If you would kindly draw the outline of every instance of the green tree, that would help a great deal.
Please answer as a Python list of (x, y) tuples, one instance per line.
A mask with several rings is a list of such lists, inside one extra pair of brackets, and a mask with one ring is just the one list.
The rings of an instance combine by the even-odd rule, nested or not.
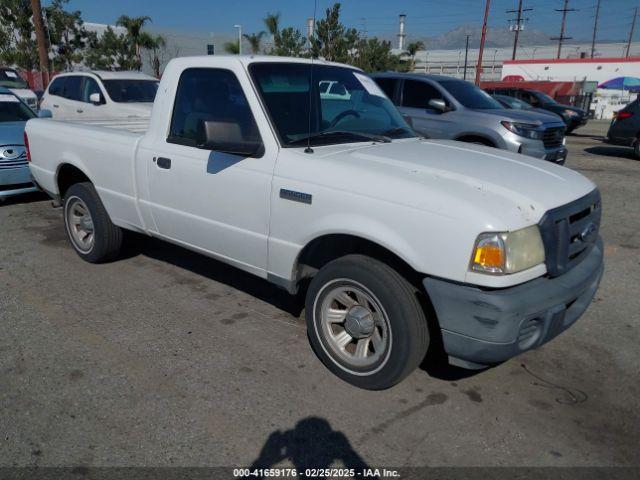
[(357, 30), (353, 29), (347, 29), (340, 21), (340, 3), (336, 3), (331, 7), (326, 9), (324, 18), (316, 22), (314, 37), (311, 40), (311, 52), (313, 57), (321, 57), (329, 61), (345, 62), (352, 61), (354, 57), (354, 53), (353, 49), (356, 48), (359, 38)]
[(280, 12), (276, 13), (267, 13), (267, 16), (263, 20), (268, 33), (271, 37), (272, 44), (272, 48), (275, 48), (277, 43), (279, 42), (279, 34)]
[(4, 40), (0, 46), (0, 63), (14, 65), (27, 70), (32, 70), (37, 68), (39, 64), (32, 19), (31, 5), (29, 0), (0, 0), (0, 22), (2, 34)]
[(52, 58), (52, 62), (51, 66), (53, 71), (66, 70), (71, 70), (73, 66), (83, 62), (89, 43), (89, 36), (84, 26), (80, 11), (75, 11), (69, 12), (64, 9), (69, 0), (54, 0), (51, 4), (43, 9), (46, 20), (45, 24), (49, 38), (51, 42)]
[(223, 46), (225, 52), (231, 54), (239, 54), (239, 45), (237, 41), (228, 41), (230, 42), (226, 42)]
[(280, 56), (299, 57), (303, 55), (306, 43), (306, 39), (299, 30), (289, 27), (280, 31), (279, 34), (278, 41), (273, 52), (276, 55)]
[(128, 38), (126, 34), (117, 34), (114, 29), (109, 26), (99, 37), (95, 32), (91, 32), (89, 36), (89, 48), (85, 58), (85, 62), (90, 68), (100, 70), (131, 70), (136, 68), (138, 63)]
[(412, 42), (407, 45), (406, 50), (408, 55), (410, 56), (409, 71), (413, 71), (415, 67), (415, 57), (418, 51), (423, 50), (425, 46), (422, 41), (415, 41), (417, 42)]
[(160, 70), (161, 66), (165, 59), (167, 50), (167, 45), (166, 38), (161, 35), (152, 35), (146, 32), (142, 32), (140, 36), (140, 44), (143, 50), (147, 51), (147, 57), (150, 64), (156, 77), (159, 78), (161, 73)]
[(250, 34), (243, 34), (243, 37), (248, 41), (252, 54), (256, 54), (260, 53), (261, 49), (262, 38), (264, 37), (265, 33), (264, 31), (259, 31), (261, 32)]
[(150, 16), (130, 17), (126, 15), (121, 15), (116, 22), (116, 25), (124, 27), (127, 32), (127, 36), (134, 51), (134, 54), (137, 61), (134, 69), (140, 70), (142, 65), (141, 52), (142, 45), (141, 44), (141, 34), (143, 33), (142, 29), (146, 23), (151, 21)]
[(400, 70), (405, 72), (406, 68), (406, 64), (401, 61), (399, 57), (391, 52), (391, 42), (387, 41), (382, 41), (374, 37), (375, 38), (363, 39), (360, 40), (357, 47), (357, 55), (353, 64), (358, 67), (368, 72), (374, 72)]

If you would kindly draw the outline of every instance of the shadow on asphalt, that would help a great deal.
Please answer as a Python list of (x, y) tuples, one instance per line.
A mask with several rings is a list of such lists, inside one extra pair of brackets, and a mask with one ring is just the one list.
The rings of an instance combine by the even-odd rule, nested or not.
[(0, 198), (0, 207), (5, 206), (20, 204), (33, 203), (43, 201), (50, 200), (49, 196), (42, 192), (33, 192), (31, 193), (21, 194), (5, 198), (4, 200)]
[[(341, 468), (354, 469), (357, 473), (370, 468), (363, 459), (353, 448), (350, 442), (343, 432), (333, 430), (327, 420), (317, 417), (308, 417), (299, 421), (294, 428), (286, 431), (277, 430), (270, 434), (258, 456), (249, 469), (270, 469), (284, 460), (290, 461), (299, 473), (308, 469), (319, 470), (331, 468), (335, 461), (341, 461)], [(320, 471), (317, 478), (326, 478)]]
[(601, 145), (583, 149), (585, 152), (592, 155), (605, 156), (609, 156), (613, 157), (624, 158), (634, 160), (639, 160), (634, 156), (633, 149), (629, 147), (625, 147), (609, 145)]
[(168, 263), (209, 279), (232, 287), (268, 303), (298, 318), (304, 309), (304, 294), (293, 295), (263, 279), (216, 260), (163, 241), (136, 234), (128, 234), (121, 258), (129, 258), (139, 255), (143, 255), (156, 260)]

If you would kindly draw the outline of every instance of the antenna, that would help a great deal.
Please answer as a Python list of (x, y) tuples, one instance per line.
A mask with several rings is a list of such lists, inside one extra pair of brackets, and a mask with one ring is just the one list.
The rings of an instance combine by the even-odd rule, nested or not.
[[(311, 56), (310, 77), (309, 94), (309, 98), (308, 125), (308, 129), (307, 146), (304, 151), (304, 153), (310, 154), (315, 152), (310, 146), (311, 138), (312, 105), (313, 85), (313, 63), (314, 61), (312, 49), (312, 37), (309, 37), (310, 50)], [(317, 0), (314, 0), (313, 24), (315, 30), (316, 18)]]

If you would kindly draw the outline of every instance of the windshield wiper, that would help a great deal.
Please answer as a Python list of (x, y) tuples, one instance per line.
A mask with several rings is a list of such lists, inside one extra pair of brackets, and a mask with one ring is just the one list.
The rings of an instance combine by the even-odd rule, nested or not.
[(411, 130), (405, 127), (397, 127), (385, 131), (380, 134), (381, 135), (389, 137), (393, 137), (395, 135), (406, 133), (414, 134), (412, 133), (415, 133)]
[(302, 138), (289, 142), (289, 145), (303, 145), (314, 140), (326, 138), (337, 137), (339, 138), (344, 137), (385, 143), (389, 143), (391, 139), (384, 135), (369, 134), (364, 132), (346, 131), (332, 131), (318, 132)]

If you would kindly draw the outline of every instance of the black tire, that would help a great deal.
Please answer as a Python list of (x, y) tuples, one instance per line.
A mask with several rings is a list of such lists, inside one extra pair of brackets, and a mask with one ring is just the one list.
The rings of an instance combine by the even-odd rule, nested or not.
[[(323, 267), (311, 281), (306, 297), (305, 313), (309, 338), (314, 351), (328, 369), (346, 382), (363, 389), (376, 390), (386, 389), (398, 383), (411, 373), (425, 357), (429, 344), (428, 326), (424, 311), (418, 299), (417, 290), (396, 271), (384, 263), (363, 255), (349, 255), (333, 261)], [(330, 303), (331, 312), (335, 311), (336, 305), (341, 306), (349, 313), (343, 323), (323, 322), (323, 307), (334, 298), (333, 293), (348, 288), (361, 289), (374, 301), (371, 305), (379, 305), (381, 312), (376, 312), (377, 308), (371, 308), (372, 318), (385, 318), (387, 336), (378, 353), (374, 351), (373, 339), (366, 344), (364, 355), (368, 358), (380, 357), (372, 365), (358, 366), (344, 359), (335, 349), (337, 344), (330, 337), (340, 337), (342, 328), (345, 333), (353, 333), (347, 328), (352, 324), (354, 307), (349, 308), (345, 303)], [(361, 338), (354, 336), (344, 349), (355, 350)], [(384, 337), (384, 329), (376, 325), (378, 339)], [(358, 331), (357, 335), (366, 335), (366, 332)], [(356, 307), (363, 302), (357, 300)], [(332, 329), (329, 334), (324, 328)]]
[(640, 159), (640, 137), (637, 137), (633, 145), (633, 149), (634, 155), (636, 158)]
[[(83, 182), (72, 185), (66, 192), (63, 204), (63, 213), (66, 233), (71, 244), (81, 258), (90, 263), (102, 263), (116, 258), (120, 252), (123, 234), (121, 229), (112, 223), (93, 185), (89, 182)], [(83, 247), (71, 232), (74, 226), (70, 224), (70, 209), (84, 204), (90, 216), (89, 220), (92, 221), (93, 238), (90, 246)]]

